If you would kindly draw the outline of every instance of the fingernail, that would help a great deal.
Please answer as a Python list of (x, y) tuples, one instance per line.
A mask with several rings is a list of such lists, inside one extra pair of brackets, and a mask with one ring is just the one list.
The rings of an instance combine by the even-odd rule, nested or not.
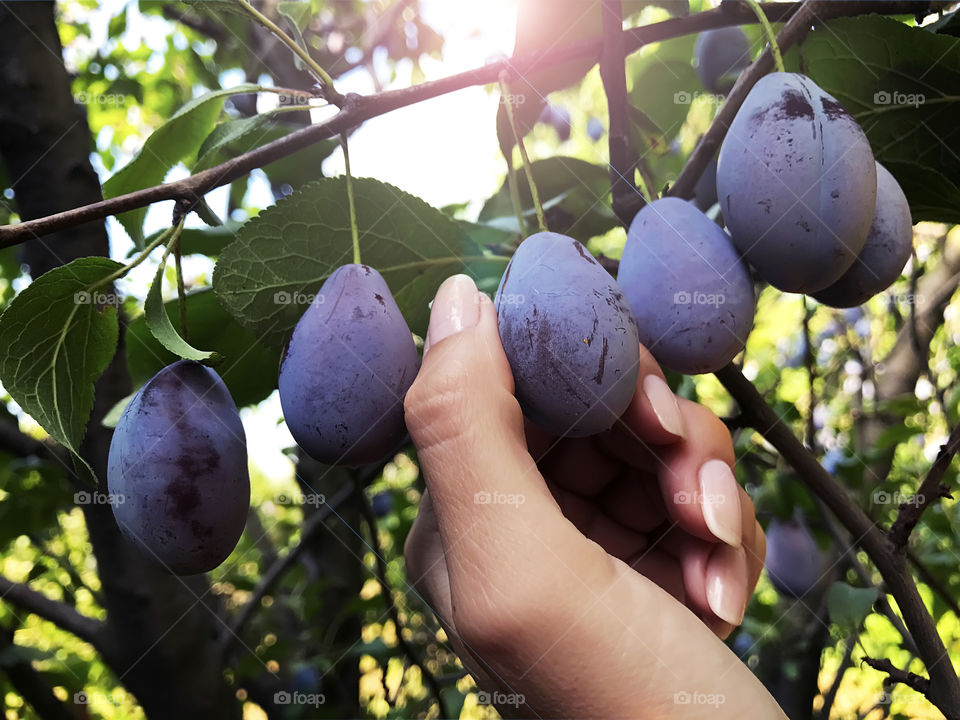
[(475, 327), (479, 320), (479, 293), (473, 280), (465, 275), (459, 274), (446, 279), (438, 290), (432, 305), (427, 337), (425, 341), (425, 352), (433, 345), (467, 328)]
[(747, 600), (746, 591), (747, 571), (746, 556), (743, 548), (734, 548), (720, 544), (711, 554), (706, 571), (706, 581), (707, 599), (710, 609), (718, 618), (733, 625), (738, 625), (743, 621)]
[(742, 540), (741, 513), (739, 498), (739, 488), (735, 476), (726, 462), (719, 460), (710, 460), (703, 464), (699, 471), (702, 510), (707, 527), (715, 537), (730, 546), (736, 548), (740, 547)]
[(679, 406), (676, 397), (664, 380), (657, 375), (651, 374), (645, 377), (642, 384), (642, 389), (650, 403), (655, 414), (662, 428), (666, 431), (681, 438), (684, 437), (682, 419)]

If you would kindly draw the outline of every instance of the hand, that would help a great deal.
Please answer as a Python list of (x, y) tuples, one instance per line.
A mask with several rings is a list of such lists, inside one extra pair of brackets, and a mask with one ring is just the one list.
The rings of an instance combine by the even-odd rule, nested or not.
[(739, 622), (762, 568), (765, 542), (750, 499), (733, 477), (733, 448), (725, 425), (705, 407), (673, 396), (653, 358), (642, 348), (637, 394), (616, 428), (594, 438), (555, 439), (525, 421), (513, 393), (513, 378), (499, 339), (494, 305), (465, 275), (447, 279), (434, 300), (422, 368), (406, 399), (406, 419), (428, 487), (404, 550), (411, 582), (441, 620), (455, 649), (483, 689), (494, 692), (501, 715), (518, 717), (783, 718), (781, 710), (754, 676), (721, 641)]

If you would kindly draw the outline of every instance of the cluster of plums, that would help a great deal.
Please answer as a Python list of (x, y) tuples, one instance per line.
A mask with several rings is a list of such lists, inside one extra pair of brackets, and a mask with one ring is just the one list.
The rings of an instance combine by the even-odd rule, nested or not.
[[(756, 301), (748, 263), (771, 285), (788, 292), (804, 292), (827, 304), (851, 307), (886, 288), (899, 274), (911, 252), (911, 221), (906, 199), (893, 177), (875, 162), (863, 131), (837, 101), (801, 74), (773, 73), (760, 80), (747, 96), (722, 145), (716, 167), (716, 190), (729, 234), (692, 203), (669, 197), (650, 202), (632, 220), (616, 281), (576, 239), (550, 232), (538, 232), (521, 242), (504, 272), (495, 300), (502, 343), (514, 375), (517, 398), (527, 417), (556, 435), (585, 436), (608, 430), (625, 411), (636, 390), (640, 342), (665, 366), (685, 374), (718, 370), (743, 350), (753, 322)], [(163, 369), (142, 387), (123, 412), (111, 443), (108, 473), (109, 491), (124, 500), (113, 507), (120, 528), (133, 542), (177, 574), (194, 574), (214, 568), (232, 552), (243, 530), (250, 497), (244, 433), (235, 403), (216, 372), (194, 361), (179, 361)], [(287, 426), (301, 448), (321, 463), (345, 465), (375, 464), (400, 448), (406, 435), (402, 402), (417, 373), (420, 361), (413, 337), (381, 274), (366, 265), (350, 264), (334, 270), (295, 327), (280, 364), (278, 390)]]

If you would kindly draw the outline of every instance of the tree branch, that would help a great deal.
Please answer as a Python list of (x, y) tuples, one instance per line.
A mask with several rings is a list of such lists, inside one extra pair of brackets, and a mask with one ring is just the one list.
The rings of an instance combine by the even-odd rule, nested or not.
[(19, 609), (36, 615), (53, 623), (62, 629), (91, 644), (105, 656), (110, 656), (106, 646), (105, 626), (102, 622), (81, 614), (71, 606), (51, 599), (24, 584), (14, 582), (0, 575), (0, 598)]
[(931, 681), (927, 678), (923, 677), (911, 672), (902, 670), (896, 667), (888, 659), (876, 659), (868, 657), (864, 657), (863, 662), (876, 670), (887, 673), (888, 677), (884, 683), (885, 687), (894, 684), (903, 684), (926, 696), (929, 696)]
[(914, 582), (904, 557), (892, 547), (886, 535), (864, 512), (833, 479), (766, 402), (756, 389), (735, 366), (729, 365), (714, 373), (740, 407), (755, 429), (780, 452), (781, 456), (796, 470), (801, 480), (820, 498), (847, 529), (860, 547), (867, 552), (885, 580), (889, 592), (896, 600), (908, 628), (931, 677), (930, 691), (926, 696), (951, 720), (960, 719), (960, 681), (949, 663), (942, 661), (948, 654)]
[[(37, 716), (43, 720), (75, 720), (75, 716), (68, 707), (55, 696), (50, 685), (28, 660), (10, 660), (8, 654), (7, 659), (0, 668), (8, 677), (13, 688), (33, 709)], [(17, 647), (13, 641), (12, 633), (3, 629), (0, 633), (0, 653), (5, 653)]]
[[(634, 216), (646, 203), (633, 181), (638, 158), (630, 138), (629, 100), (627, 94), (625, 67), (625, 38), (622, 28), (622, 0), (604, 0), (601, 7), (604, 42), (600, 60), (600, 72), (608, 105), (609, 127), (609, 169), (613, 211), (624, 226), (629, 226)], [(648, 188), (648, 192), (653, 192), (654, 188)]]
[[(420, 659), (417, 653), (403, 635), (404, 627), (393, 594), (393, 589), (387, 577), (388, 568), (383, 555), (383, 548), (380, 542), (375, 517), (363, 489), (363, 485), (358, 482), (356, 488), (361, 511), (370, 535), (371, 544), (375, 558), (375, 572), (387, 609), (388, 615), (394, 624), (397, 643), (412, 664), (419, 669), (425, 682), (429, 687), (436, 700), (440, 718), (450, 717), (439, 681)], [(386, 678), (386, 669), (383, 670), (384, 683)], [(386, 684), (384, 684), (384, 690), (388, 697)]]
[(954, 457), (960, 449), (960, 425), (956, 425), (952, 431), (946, 443), (942, 445), (932, 466), (917, 492), (900, 504), (897, 517), (888, 532), (890, 542), (897, 551), (903, 551), (909, 539), (910, 534), (927, 508), (938, 499), (951, 497), (949, 487), (943, 484), (942, 480)]
[[(587, 40), (541, 52), (523, 54), (438, 80), (367, 96), (348, 94), (339, 113), (324, 121), (304, 128), (207, 170), (177, 181), (148, 188), (44, 217), (0, 228), (0, 249), (38, 237), (166, 200), (180, 201), (190, 208), (211, 190), (230, 183), (254, 169), (261, 167), (320, 141), (334, 137), (372, 118), (415, 104), (469, 87), (495, 83), (502, 69), (525, 74), (540, 66), (590, 55), (599, 56), (603, 43), (601, 37)], [(756, 22), (756, 18), (747, 18), (739, 11), (730, 12), (724, 7), (627, 31), (626, 54), (632, 53), (647, 44), (718, 27)], [(693, 154), (671, 194), (690, 191), (727, 130), (715, 121), (709, 132), (711, 149), (708, 154), (703, 142)], [(914, 13), (918, 5), (911, 0), (871, 0), (862, 2), (852, 0), (830, 6), (829, 16), (855, 15), (873, 11), (889, 14)], [(764, 9), (770, 19), (780, 19), (797, 10), (800, 4), (769, 3)], [(718, 121), (726, 111), (728, 124), (749, 88), (744, 78), (748, 69), (735, 87), (741, 86), (742, 97), (732, 106), (733, 93), (718, 115)], [(809, 27), (812, 18), (802, 19), (791, 32), (798, 35)], [(750, 86), (763, 74), (755, 69)], [(760, 57), (771, 62), (767, 53)]]
[(284, 574), (291, 568), (308, 545), (311, 538), (324, 527), (324, 523), (338, 506), (350, 498), (353, 489), (348, 486), (326, 502), (303, 526), (299, 542), (284, 555), (277, 560), (263, 575), (247, 601), (237, 612), (233, 620), (222, 632), (219, 641), (221, 653), (226, 654), (238, 638), (242, 629), (260, 605), (261, 600), (269, 593)]

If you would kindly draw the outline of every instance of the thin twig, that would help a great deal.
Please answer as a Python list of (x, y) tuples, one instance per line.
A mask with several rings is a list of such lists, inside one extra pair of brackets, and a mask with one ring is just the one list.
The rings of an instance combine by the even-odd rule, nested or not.
[(926, 696), (929, 692), (931, 683), (929, 679), (908, 671), (900, 669), (893, 665), (892, 662), (886, 659), (877, 659), (868, 657), (864, 657), (863, 662), (876, 670), (887, 673), (888, 677), (884, 684), (885, 686), (899, 683), (907, 686)]
[(361, 483), (356, 482), (356, 492), (361, 512), (368, 530), (375, 559), (375, 572), (389, 616), (394, 625), (397, 642), (411, 664), (418, 668), (425, 682), (429, 687), (437, 702), (440, 718), (450, 717), (442, 692), (442, 688), (436, 677), (426, 666), (425, 662), (421, 661), (415, 650), (406, 639), (403, 634), (404, 627), (393, 594), (393, 589), (387, 578), (388, 567), (384, 558), (384, 551), (378, 535), (376, 520)]
[(942, 498), (951, 498), (950, 488), (941, 482), (954, 457), (960, 449), (960, 423), (953, 428), (946, 443), (942, 445), (938, 454), (926, 477), (915, 494), (907, 498), (900, 504), (897, 517), (887, 534), (894, 548), (901, 551), (906, 547), (910, 534), (927, 508), (936, 501)]
[(49, 621), (80, 639), (91, 644), (104, 655), (109, 655), (106, 649), (104, 624), (96, 619), (83, 615), (69, 605), (49, 598), (25, 584), (14, 582), (0, 575), (0, 598), (13, 606)]

